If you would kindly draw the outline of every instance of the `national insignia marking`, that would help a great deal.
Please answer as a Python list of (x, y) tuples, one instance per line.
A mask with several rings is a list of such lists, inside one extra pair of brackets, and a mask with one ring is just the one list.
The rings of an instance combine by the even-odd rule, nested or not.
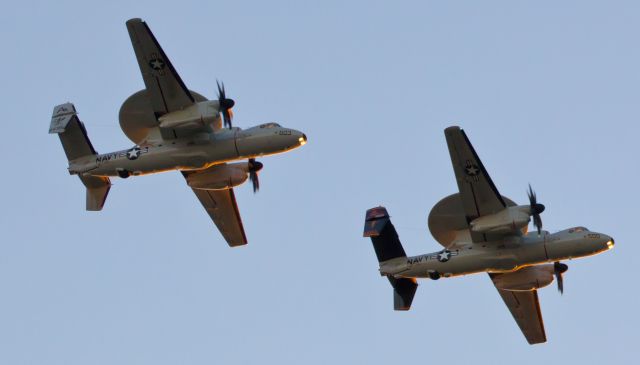
[(149, 61), (149, 66), (153, 69), (157, 71), (158, 71), (162, 70), (165, 66), (165, 62), (162, 59), (158, 58), (154, 58)]
[(447, 250), (444, 250), (438, 254), (438, 261), (443, 262), (448, 262), (451, 256), (451, 252)]
[(466, 162), (465, 170), (466, 174), (473, 177), (478, 175), (480, 171), (480, 170), (477, 165), (473, 164), (469, 161)]
[(126, 155), (129, 160), (133, 160), (137, 159), (140, 155), (141, 151), (139, 147), (133, 147), (132, 149), (128, 150)]

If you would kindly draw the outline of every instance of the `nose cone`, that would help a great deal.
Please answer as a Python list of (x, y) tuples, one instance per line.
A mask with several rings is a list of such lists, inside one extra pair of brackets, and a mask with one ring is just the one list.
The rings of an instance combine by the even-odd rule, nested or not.
[(612, 237), (608, 237), (608, 239), (605, 244), (606, 244), (608, 250), (612, 249), (614, 247), (615, 243), (614, 239)]
[(301, 134), (300, 138), (299, 136), (298, 139), (299, 145), (302, 146), (306, 144), (307, 143), (307, 139), (306, 134), (302, 133)]
[(613, 249), (615, 243), (614, 239), (610, 236), (605, 234), (599, 234), (599, 239), (594, 239), (593, 244), (597, 246), (599, 252), (602, 252)]

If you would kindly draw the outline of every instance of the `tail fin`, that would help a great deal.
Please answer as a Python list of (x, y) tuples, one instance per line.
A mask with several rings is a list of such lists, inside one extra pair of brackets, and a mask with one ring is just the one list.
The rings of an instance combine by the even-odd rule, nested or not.
[[(69, 162), (85, 157), (93, 156), (97, 154), (88, 137), (86, 129), (77, 116), (76, 109), (72, 103), (60, 104), (54, 108), (49, 131), (50, 134), (58, 134)], [(98, 211), (102, 209), (111, 185), (109, 177), (87, 176), (79, 175), (80, 179), (87, 189), (86, 196), (86, 210), (93, 211)]]
[(401, 311), (406, 311), (410, 309), (418, 285), (415, 278), (395, 278), (391, 276), (387, 276), (394, 290), (394, 310)]
[(386, 208), (380, 206), (367, 210), (363, 236), (371, 238), (378, 261), (382, 262), (399, 257), (407, 257), (401, 244), (394, 226), (391, 222)]
[(98, 211), (102, 210), (108, 194), (111, 187), (111, 183), (109, 177), (95, 176), (85, 176), (79, 175), (80, 179), (86, 188), (86, 211)]
[(78, 119), (75, 107), (71, 102), (54, 107), (49, 133), (52, 134), (58, 134), (68, 159), (70, 161), (83, 157), (97, 154), (90, 141), (83, 123)]
[[(382, 207), (377, 207), (368, 210), (366, 214), (364, 231), (363, 236), (371, 238), (377, 258), (380, 263), (397, 258), (406, 257), (406, 254), (402, 246), (395, 228), (391, 222), (386, 208)], [(417, 287), (417, 281), (413, 278), (397, 278), (391, 275), (386, 275), (394, 290), (394, 309), (406, 311), (410, 309)]]

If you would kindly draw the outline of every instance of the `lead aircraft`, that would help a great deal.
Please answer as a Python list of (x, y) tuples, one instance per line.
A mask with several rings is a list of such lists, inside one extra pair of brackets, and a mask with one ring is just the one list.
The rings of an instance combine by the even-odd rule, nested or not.
[(208, 100), (202, 95), (187, 88), (145, 22), (140, 19), (130, 19), (126, 24), (146, 88), (130, 96), (123, 104), (119, 113), (120, 126), (124, 132), (136, 145), (128, 149), (104, 154), (97, 153), (90, 141), (83, 123), (79, 120), (74, 106), (71, 102), (54, 107), (49, 133), (58, 134), (69, 162), (68, 173), (78, 176), (86, 188), (86, 210), (97, 211), (102, 209), (111, 186), (110, 177), (125, 178), (168, 171), (179, 170), (230, 246), (245, 245), (247, 241), (233, 189), (248, 179), (252, 181), (254, 193), (259, 189), (258, 172), (264, 166), (254, 158), (289, 151), (305, 144), (308, 138), (302, 132), (273, 123), (267, 123), (243, 130), (232, 126), (232, 108), (236, 102), (226, 96), (224, 84), (218, 83), (218, 100)]
[[(613, 248), (614, 242), (613, 238), (605, 234), (590, 231), (583, 227), (574, 227), (554, 233), (543, 231), (540, 215), (545, 209), (529, 185), (529, 205), (518, 205), (499, 193), (463, 130), (456, 126), (445, 129), (445, 133), (459, 192), (444, 198), (433, 207), (428, 217), (428, 225), (432, 235), (444, 248), (437, 252), (411, 257), (407, 257), (386, 209), (382, 207), (370, 208), (365, 216), (364, 236), (371, 238), (379, 263), (380, 274), (387, 277), (394, 290), (394, 310), (409, 310), (417, 288), (417, 278), (439, 279), (486, 272), (489, 276), (529, 343), (534, 344), (546, 342), (546, 336), (538, 299), (537, 290), (550, 284), (556, 279), (559, 291), (563, 292), (563, 274), (569, 267), (560, 261), (594, 255)], [(532, 217), (536, 232), (526, 231)]]

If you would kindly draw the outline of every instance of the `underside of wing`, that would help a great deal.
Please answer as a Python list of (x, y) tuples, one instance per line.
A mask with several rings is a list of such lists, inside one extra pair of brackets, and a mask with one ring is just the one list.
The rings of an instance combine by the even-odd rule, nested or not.
[(194, 103), (194, 98), (183, 82), (146, 23), (140, 19), (130, 19), (126, 24), (147, 91), (148, 98), (156, 117), (157, 118), (167, 113), (179, 110)]
[[(527, 340), (529, 344), (536, 344), (546, 342), (546, 335), (538, 298), (537, 290), (527, 291), (511, 291), (496, 288)], [(508, 274), (498, 274), (501, 275), (510, 275)], [(492, 278), (494, 277), (490, 274)]]
[[(247, 244), (247, 241), (234, 193), (233, 189), (219, 190), (214, 190), (192, 189), (228, 244), (233, 247)], [(183, 172), (184, 177), (188, 176), (188, 172)]]
[[(479, 217), (496, 213), (504, 209), (507, 205), (498, 191), (464, 131), (456, 126), (445, 129), (445, 134), (459, 191), (463, 209), (468, 223)], [(473, 242), (482, 242), (492, 240), (487, 235), (471, 232)]]

